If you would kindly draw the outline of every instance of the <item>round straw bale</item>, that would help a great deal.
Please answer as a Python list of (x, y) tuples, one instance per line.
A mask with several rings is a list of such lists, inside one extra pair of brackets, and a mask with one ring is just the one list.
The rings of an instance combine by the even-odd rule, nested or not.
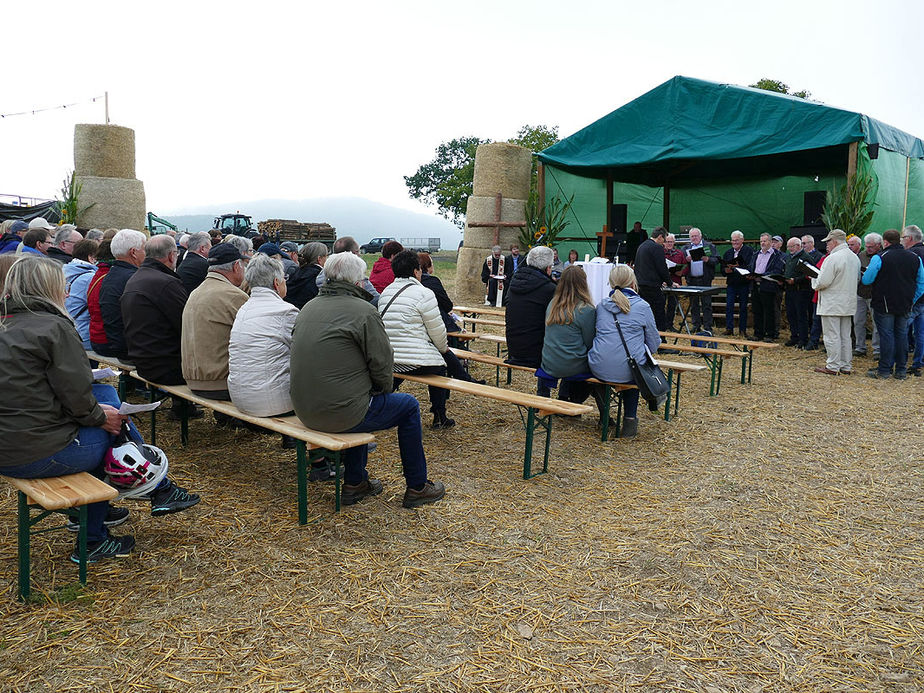
[(146, 204), (143, 182), (133, 179), (127, 179), (78, 175), (77, 180), (82, 186), (79, 202), (80, 210), (86, 210), (79, 214), (77, 222), (79, 226), (90, 228), (130, 228), (143, 231), (145, 224)]
[(135, 179), (135, 134), (132, 129), (113, 125), (87, 124), (75, 124), (74, 146), (75, 172), (81, 176), (90, 176), (129, 179)]
[(526, 199), (529, 194), (531, 170), (531, 152), (523, 147), (507, 143), (490, 143), (477, 146), (475, 161), (473, 189), (474, 196), (494, 197), (498, 192), (505, 198)]

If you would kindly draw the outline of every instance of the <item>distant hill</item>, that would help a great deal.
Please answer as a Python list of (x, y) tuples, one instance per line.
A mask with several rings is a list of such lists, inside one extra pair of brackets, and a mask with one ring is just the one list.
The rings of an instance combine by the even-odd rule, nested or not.
[(301, 222), (327, 222), (336, 228), (338, 237), (353, 236), (361, 245), (374, 237), (385, 236), (405, 238), (440, 237), (442, 249), (454, 250), (462, 238), (462, 232), (452, 223), (433, 214), (417, 213), (361, 198), (320, 198), (300, 200), (262, 200), (230, 203), (186, 210), (181, 213), (171, 213), (159, 210), (154, 212), (185, 230), (202, 231), (212, 228), (213, 218), (222, 214), (239, 212), (251, 216), (254, 223), (271, 218), (294, 219)]

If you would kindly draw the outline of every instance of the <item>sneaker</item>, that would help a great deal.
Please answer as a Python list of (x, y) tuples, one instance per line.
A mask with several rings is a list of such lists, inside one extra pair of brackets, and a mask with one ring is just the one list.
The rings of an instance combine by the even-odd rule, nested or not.
[(321, 482), (333, 480), (336, 478), (336, 470), (326, 459), (324, 462), (320, 464), (311, 466), (308, 477), (309, 482)]
[(840, 371), (840, 375), (852, 375), (852, 370), (846, 369), (841, 369)]
[[(111, 506), (104, 521), (104, 526), (108, 528), (114, 527), (125, 522), (130, 514), (128, 508), (113, 507)], [(68, 531), (76, 533), (79, 531), (79, 522), (71, 518), (66, 525)]]
[(894, 376), (893, 377), (898, 380), (903, 380), (907, 379), (907, 373), (905, 372), (895, 372)]
[(200, 497), (196, 494), (191, 494), (184, 488), (177, 486), (172, 480), (168, 480), (163, 486), (151, 493), (152, 516), (159, 516), (183, 511), (199, 503)]
[(383, 490), (383, 485), (380, 480), (370, 478), (357, 485), (343, 484), (341, 492), (341, 505), (351, 505), (355, 504), (366, 497), (380, 494)]
[(890, 376), (890, 374), (883, 374), (879, 373), (878, 369), (872, 368), (867, 371), (866, 376), (871, 378), (878, 379), (888, 379)]
[(447, 417), (440, 418), (434, 415), (434, 420), (431, 428), (435, 430), (445, 429), (452, 428), (455, 424), (455, 420)]
[(817, 343), (810, 343), (805, 346), (805, 351), (810, 351), (819, 350), (819, 347)]
[(853, 355), (861, 357), (866, 355), (866, 349), (856, 349), (853, 351)]
[[(127, 557), (135, 545), (135, 541), (134, 537), (130, 535), (119, 537), (110, 536), (106, 539), (99, 542), (88, 542), (87, 547), (87, 563), (95, 563), (103, 559), (116, 557), (118, 558)], [(79, 548), (75, 546), (74, 550), (69, 559), (75, 563), (80, 563)]]
[(911, 367), (908, 372), (912, 375), (916, 377), (922, 377), (922, 368), (920, 367)]
[(418, 491), (407, 487), (402, 504), (404, 508), (413, 508), (440, 500), (445, 494), (445, 486), (440, 482), (434, 482), (427, 480), (422, 489)]
[(281, 447), (284, 449), (296, 449), (297, 447), (298, 440), (288, 435), (282, 434), (281, 439)]
[(639, 422), (637, 417), (625, 417), (623, 420), (623, 424), (619, 434), (619, 438), (632, 438), (637, 436), (638, 432), (638, 426)]
[(789, 347), (793, 347), (797, 345), (798, 343), (795, 339), (790, 339), (784, 343), (784, 346)]

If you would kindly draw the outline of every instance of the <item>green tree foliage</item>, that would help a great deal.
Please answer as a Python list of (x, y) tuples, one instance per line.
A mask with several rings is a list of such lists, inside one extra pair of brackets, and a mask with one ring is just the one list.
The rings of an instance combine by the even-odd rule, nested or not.
[(467, 201), (472, 194), (475, 153), (479, 144), (491, 142), (472, 136), (465, 136), (445, 142), (437, 147), (434, 159), (420, 167), (414, 175), (404, 177), (410, 197), (431, 206), (436, 206), (439, 213), (459, 226), (463, 227)]
[[(429, 162), (419, 167), (415, 174), (404, 178), (410, 197), (437, 208), (439, 214), (452, 221), (461, 228), (464, 224), (467, 201), (472, 194), (475, 152), (478, 145), (492, 141), (472, 136), (465, 136), (445, 142), (437, 147), (435, 157)], [(524, 125), (509, 142), (529, 148), (535, 154), (558, 141), (558, 127)], [(536, 159), (534, 155), (533, 166), (533, 189), (535, 188), (536, 170)]]
[(789, 86), (781, 81), (767, 78), (761, 78), (755, 83), (749, 85), (750, 87), (794, 96), (799, 98), (806, 99), (811, 96), (811, 92), (804, 90), (795, 92), (791, 92)]
[(828, 190), (824, 210), (820, 217), (828, 230), (839, 229), (862, 238), (870, 226), (874, 213), (869, 202), (872, 194), (873, 182), (871, 177), (856, 173), (835, 192)]

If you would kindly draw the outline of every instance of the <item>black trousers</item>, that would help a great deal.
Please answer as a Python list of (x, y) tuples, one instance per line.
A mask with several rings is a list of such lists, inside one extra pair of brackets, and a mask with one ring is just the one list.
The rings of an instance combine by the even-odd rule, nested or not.
[[(431, 386), (428, 386), (428, 393), (431, 407), (430, 411), (438, 416), (445, 417), (446, 407), (446, 403), (449, 397), (449, 391), (444, 389)], [(446, 376), (447, 370), (445, 366), (420, 366), (411, 371), (404, 371), (409, 375), (433, 375)], [(397, 391), (403, 381), (399, 373), (395, 373), (393, 379), (394, 387), (393, 391)]]
[(776, 317), (776, 310), (778, 299), (777, 292), (769, 292), (757, 290), (752, 293), (752, 306), (754, 317), (754, 335), (756, 339), (768, 338), (777, 339), (779, 328)]
[(659, 331), (666, 331), (665, 299), (665, 295), (662, 291), (660, 286), (639, 286), (638, 290), (639, 296), (648, 303), (652, 310), (656, 325)]

